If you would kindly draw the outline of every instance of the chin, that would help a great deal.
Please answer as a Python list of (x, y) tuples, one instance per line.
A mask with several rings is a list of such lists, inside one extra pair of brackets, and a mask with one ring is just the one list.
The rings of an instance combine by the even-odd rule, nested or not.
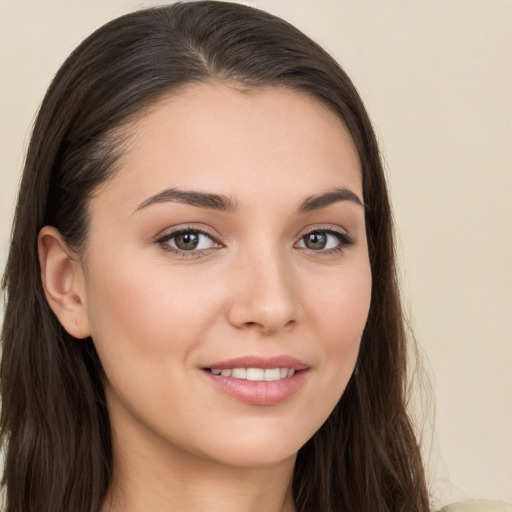
[(297, 420), (293, 421), (279, 420), (275, 419), (269, 422), (254, 420), (252, 425), (243, 424), (229, 428), (223, 428), (221, 432), (209, 431), (208, 447), (198, 448), (211, 459), (225, 465), (237, 467), (259, 467), (291, 463), (295, 461), (297, 453), (316, 431), (315, 427), (304, 428), (304, 423)]
[(273, 466), (284, 464), (294, 464), (298, 450), (302, 447), (302, 443), (291, 446), (284, 443), (268, 441), (268, 438), (266, 443), (260, 443), (251, 446), (247, 445), (241, 446), (238, 443), (236, 447), (230, 446), (226, 446), (225, 450), (211, 454), (211, 459), (226, 466), (244, 468), (253, 468)]

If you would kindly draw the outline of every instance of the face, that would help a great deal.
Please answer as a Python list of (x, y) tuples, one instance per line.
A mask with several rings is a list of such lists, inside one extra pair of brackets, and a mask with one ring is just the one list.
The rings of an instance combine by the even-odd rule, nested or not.
[(89, 328), (106, 374), (105, 386), (115, 441), (146, 452), (244, 466), (271, 464), (290, 459), (327, 419), (352, 375), (370, 303), (371, 277), (366, 242), (361, 172), (349, 135), (337, 117), (315, 99), (279, 87), (240, 92), (225, 85), (197, 85), (164, 99), (129, 129), (130, 141), (116, 173), (91, 200), (88, 244), (83, 259), (84, 302)]

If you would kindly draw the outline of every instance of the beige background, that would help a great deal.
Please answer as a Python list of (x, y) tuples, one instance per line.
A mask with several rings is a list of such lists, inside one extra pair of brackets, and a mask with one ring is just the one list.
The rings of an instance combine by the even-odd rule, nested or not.
[[(435, 429), (425, 426), (426, 452), (430, 453), (432, 489), (440, 504), (463, 498), (476, 497), (512, 501), (512, 216), (512, 2), (501, 0), (450, 0), (256, 0), (251, 3), (285, 17), (326, 47), (340, 62), (359, 87), (380, 138), (389, 178), (399, 232), (399, 248), (406, 306), (433, 382), (436, 405)], [(0, 0), (0, 258), (5, 259), (16, 190), (31, 122), (51, 77), (77, 43), (103, 22), (135, 8), (159, 3), (129, 0)]]

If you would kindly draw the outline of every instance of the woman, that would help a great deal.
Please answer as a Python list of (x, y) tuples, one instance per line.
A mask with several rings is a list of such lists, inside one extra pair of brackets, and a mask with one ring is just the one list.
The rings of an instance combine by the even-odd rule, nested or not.
[(271, 511), (428, 511), (429, 503), (419, 450), (405, 407), (406, 342), (396, 283), (390, 210), (377, 144), (365, 109), (349, 78), (321, 48), (284, 21), (247, 6), (214, 2), (193, 2), (133, 13), (108, 23), (80, 45), (59, 70), (41, 106), (27, 155), (4, 283), (8, 301), (3, 329), (1, 430), (6, 452), (4, 479), (7, 511), (263, 510)]

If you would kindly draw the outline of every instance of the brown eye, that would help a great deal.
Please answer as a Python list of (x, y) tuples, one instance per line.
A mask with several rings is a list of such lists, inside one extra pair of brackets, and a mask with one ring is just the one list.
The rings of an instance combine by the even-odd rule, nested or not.
[(208, 234), (199, 230), (187, 229), (185, 230), (179, 230), (166, 235), (158, 240), (157, 241), (164, 249), (180, 253), (198, 253), (203, 250), (213, 249), (220, 246)]
[(328, 237), (325, 232), (312, 232), (302, 237), (305, 247), (312, 250), (320, 250), (325, 249), (327, 245)]
[(199, 244), (199, 234), (195, 232), (187, 232), (179, 234), (174, 237), (175, 245), (178, 249), (187, 251), (196, 249)]
[(349, 246), (353, 245), (354, 241), (348, 233), (331, 229), (319, 230), (312, 231), (302, 236), (295, 247), (327, 254), (333, 251), (340, 250), (340, 251)]

